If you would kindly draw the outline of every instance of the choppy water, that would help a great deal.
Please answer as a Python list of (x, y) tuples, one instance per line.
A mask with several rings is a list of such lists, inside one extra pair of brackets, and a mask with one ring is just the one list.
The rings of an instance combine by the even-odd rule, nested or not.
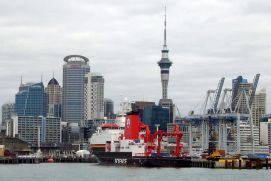
[(134, 181), (202, 181), (206, 180), (211, 181), (255, 181), (259, 180), (264, 181), (271, 181), (271, 170), (237, 170), (213, 169), (191, 168), (141, 168), (104, 166), (100, 166), (96, 164), (84, 163), (57, 163), (49, 164), (46, 163), (42, 164), (32, 164), (10, 165), (0, 165), (0, 181), (127, 181), (125, 180)]

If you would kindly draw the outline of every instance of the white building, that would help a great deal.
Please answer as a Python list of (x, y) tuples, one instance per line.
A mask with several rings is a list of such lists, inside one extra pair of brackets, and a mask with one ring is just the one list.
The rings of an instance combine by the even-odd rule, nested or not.
[(85, 75), (85, 120), (89, 120), (102, 119), (104, 118), (104, 80), (103, 76), (97, 73), (89, 73)]
[(269, 147), (269, 152), (271, 152), (271, 119), (270, 117), (267, 121), (261, 122), (260, 123), (260, 140), (262, 145), (268, 145)]
[(60, 143), (61, 139), (60, 118), (52, 117), (46, 117), (40, 116), (36, 117), (32, 116), (12, 116), (12, 118), (11, 119), (7, 121), (6, 128), (6, 134), (7, 136), (14, 137), (18, 135), (19, 138), (29, 143), (33, 144), (37, 144), (38, 140), (42, 143)]
[(11, 119), (11, 117), (14, 113), (15, 115), (15, 104), (13, 103), (5, 103), (7, 104), (3, 104), (2, 107), (2, 125), (5, 126), (7, 120)]

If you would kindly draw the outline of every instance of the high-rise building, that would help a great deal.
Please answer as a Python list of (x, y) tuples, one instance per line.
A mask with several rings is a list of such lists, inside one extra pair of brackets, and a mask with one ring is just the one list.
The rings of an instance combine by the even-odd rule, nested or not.
[(235, 108), (237, 112), (243, 114), (248, 114), (249, 112), (248, 108), (250, 92), (251, 92), (253, 84), (252, 83), (248, 83), (247, 79), (245, 79), (241, 76), (236, 77), (238, 78), (232, 80), (232, 110), (235, 111)]
[(44, 86), (42, 82), (38, 83), (33, 83), (21, 84), (19, 88), (19, 92), (16, 95), (15, 102), (15, 106), (16, 114), (19, 116), (46, 116), (48, 107), (47, 102), (47, 95), (44, 90)]
[(103, 76), (97, 73), (87, 73), (85, 77), (85, 99), (86, 103), (85, 108), (85, 113), (86, 119), (84, 120), (88, 120), (103, 119), (104, 117), (104, 80)]
[(62, 89), (58, 82), (55, 78), (52, 78), (49, 82), (46, 89), (45, 90), (48, 96), (48, 116), (55, 117), (61, 117), (61, 113), (62, 95)]
[(265, 113), (266, 115), (266, 91), (267, 90), (263, 89), (261, 90), (255, 94), (252, 105), (252, 112), (253, 124), (258, 127), (260, 127), (260, 122), (261, 118)]
[(106, 98), (104, 100), (104, 116), (108, 118), (109, 118), (109, 119), (114, 117), (114, 104), (113, 100)]
[(7, 104), (3, 104), (2, 107), (2, 125), (5, 126), (6, 120), (12, 119), (11, 118), (11, 117), (14, 113), (15, 115), (15, 103), (5, 103)]
[(64, 63), (63, 67), (63, 83), (62, 106), (62, 120), (69, 123), (80, 123), (84, 121), (84, 109), (85, 111), (84, 102), (84, 91), (85, 93), (84, 83), (85, 75), (90, 72), (89, 59), (83, 56), (79, 55), (71, 55), (64, 58), (65, 65)]

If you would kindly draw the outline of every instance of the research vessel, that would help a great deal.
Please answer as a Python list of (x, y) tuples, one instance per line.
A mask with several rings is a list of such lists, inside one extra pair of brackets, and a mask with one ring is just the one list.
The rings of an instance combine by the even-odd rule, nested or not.
[[(187, 157), (183, 157), (181, 154), (182, 144), (180, 143), (182, 135), (178, 125), (175, 125), (175, 128), (173, 132), (167, 132), (160, 130), (157, 131), (151, 135), (149, 127), (142, 122), (138, 113), (136, 112), (129, 112), (126, 117), (124, 131), (118, 139), (118, 140), (107, 141), (104, 151), (96, 152), (95, 154), (98, 159), (100, 164), (107, 165), (120, 165), (133, 166), (156, 167), (191, 167), (191, 159)], [(176, 141), (174, 145), (174, 150), (171, 145), (167, 142), (167, 137), (175, 137)]]

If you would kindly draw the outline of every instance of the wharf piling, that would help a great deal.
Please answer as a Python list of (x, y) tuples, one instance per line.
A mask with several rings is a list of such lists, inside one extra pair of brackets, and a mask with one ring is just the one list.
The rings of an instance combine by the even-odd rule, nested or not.
[(194, 158), (191, 162), (191, 167), (207, 168), (215, 168), (215, 163), (216, 162), (207, 160), (199, 159), (195, 159), (194, 161)]

